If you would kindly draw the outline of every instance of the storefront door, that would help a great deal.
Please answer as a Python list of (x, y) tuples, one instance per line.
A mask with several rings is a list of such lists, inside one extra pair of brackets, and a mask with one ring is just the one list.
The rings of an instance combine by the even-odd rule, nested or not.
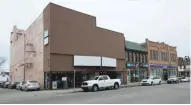
[(166, 80), (168, 79), (168, 70), (167, 69), (163, 69), (163, 78), (161, 79)]

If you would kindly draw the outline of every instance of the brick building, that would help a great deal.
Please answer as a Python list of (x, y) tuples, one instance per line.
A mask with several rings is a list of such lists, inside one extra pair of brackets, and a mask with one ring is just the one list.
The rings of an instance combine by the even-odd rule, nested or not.
[(188, 56), (184, 56), (186, 57), (178, 57), (178, 66), (179, 76), (182, 77), (190, 77), (190, 70), (191, 72), (190, 65), (191, 67), (190, 62), (190, 57)]
[[(37, 19), (25, 30), (18, 29), (15, 25), (11, 34), (10, 60), (11, 78), (12, 81), (32, 80), (36, 80), (40, 82), (42, 89), (52, 89), (52, 82), (57, 82), (57, 88), (73, 87), (74, 77), (74, 69), (76, 72), (76, 82), (76, 86), (80, 86), (82, 80), (86, 80), (90, 78), (95, 75), (102, 74), (108, 74), (112, 78), (120, 78), (124, 84), (127, 81), (125, 69), (125, 39), (123, 34), (121, 33), (102, 28), (96, 26), (96, 17), (92, 16), (69, 9), (52, 3), (49, 3)], [(62, 81), (66, 81), (68, 85), (63, 87)]]
[[(126, 41), (125, 45), (126, 47), (126, 68), (128, 72), (128, 78), (129, 82), (139, 82), (137, 81), (144, 79), (147, 75), (148, 77), (148, 65), (147, 54), (148, 54), (145, 44), (141, 44), (129, 41)], [(135, 65), (142, 63), (142, 65), (138, 67)]]
[(176, 47), (170, 46), (167, 44), (166, 45), (163, 41), (162, 43), (150, 41), (151, 40), (146, 39), (146, 44), (148, 53), (148, 57), (149, 69), (150, 75), (154, 75), (162, 77), (163, 80), (167, 80), (168, 77), (172, 75), (178, 75), (178, 67), (177, 54)]

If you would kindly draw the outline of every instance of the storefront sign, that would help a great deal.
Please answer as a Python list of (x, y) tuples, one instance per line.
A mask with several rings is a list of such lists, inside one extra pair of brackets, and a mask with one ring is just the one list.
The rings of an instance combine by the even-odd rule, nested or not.
[(178, 66), (174, 66), (164, 65), (151, 64), (150, 63), (150, 67), (153, 68), (178, 68)]
[[(136, 64), (127, 64), (127, 67), (136, 67)], [(143, 64), (143, 67), (148, 67), (148, 64)]]
[(57, 83), (58, 82), (54, 81), (52, 83), (52, 89), (57, 89)]
[(62, 77), (62, 81), (67, 81), (67, 77)]
[(144, 64), (143, 67), (148, 67), (148, 64)]
[(135, 64), (127, 64), (127, 67), (135, 67), (137, 65)]

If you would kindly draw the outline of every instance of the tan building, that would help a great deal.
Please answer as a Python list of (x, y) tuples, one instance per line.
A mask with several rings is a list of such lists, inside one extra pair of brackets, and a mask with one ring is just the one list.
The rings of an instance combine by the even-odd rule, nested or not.
[(10, 63), (11, 73), (11, 81), (36, 80), (40, 82), (42, 89), (51, 89), (52, 82), (57, 83), (57, 88), (62, 88), (73, 87), (74, 77), (74, 71), (75, 69), (76, 81), (76, 87), (80, 86), (81, 82), (90, 78), (95, 75), (102, 74), (108, 74), (112, 78), (120, 78), (124, 84), (127, 80), (125, 69), (125, 39), (123, 33), (116, 32), (98, 27), (96, 25), (96, 17), (92, 16), (82, 13), (63, 7), (57, 5), (50, 2), (47, 7), (43, 11), (40, 15), (31, 25), (27, 30), (19, 30), (15, 25), (11, 34), (11, 45), (10, 49), (11, 53)]
[(177, 54), (176, 47), (170, 46), (169, 45), (164, 43), (165, 42), (159, 43), (161, 42), (154, 42), (147, 39), (146, 38), (146, 42), (148, 53), (148, 59), (150, 75), (159, 76), (161, 76), (163, 80), (167, 80), (168, 77), (172, 75), (178, 75), (177, 70), (178, 72), (178, 67)]

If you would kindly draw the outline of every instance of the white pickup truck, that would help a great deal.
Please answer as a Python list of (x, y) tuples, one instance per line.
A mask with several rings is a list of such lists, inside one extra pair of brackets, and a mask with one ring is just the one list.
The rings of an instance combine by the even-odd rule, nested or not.
[(113, 89), (118, 89), (120, 87), (121, 83), (120, 79), (110, 79), (110, 77), (106, 75), (99, 75), (101, 76), (96, 76), (90, 80), (82, 82), (81, 88), (85, 91), (89, 91), (90, 90), (95, 92), (101, 89), (106, 89), (106, 88), (110, 89), (115, 88)]

